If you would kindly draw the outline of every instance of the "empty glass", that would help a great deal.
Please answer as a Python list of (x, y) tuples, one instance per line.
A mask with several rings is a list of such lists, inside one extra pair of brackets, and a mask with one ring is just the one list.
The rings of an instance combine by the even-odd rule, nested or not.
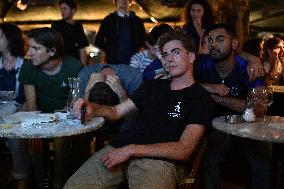
[(70, 119), (76, 119), (76, 115), (74, 110), (73, 108), (74, 104), (79, 98), (79, 78), (75, 77), (71, 77), (73, 78), (68, 78), (69, 82), (70, 91), (69, 92), (67, 103), (67, 118)]
[(265, 118), (263, 120), (267, 122), (268, 120), (269, 122), (268, 117), (266, 117), (267, 108), (273, 103), (273, 94), (272, 90), (266, 87), (258, 87), (251, 89), (248, 94), (247, 101), (248, 106), (255, 107), (255, 114), (260, 117), (261, 117)]

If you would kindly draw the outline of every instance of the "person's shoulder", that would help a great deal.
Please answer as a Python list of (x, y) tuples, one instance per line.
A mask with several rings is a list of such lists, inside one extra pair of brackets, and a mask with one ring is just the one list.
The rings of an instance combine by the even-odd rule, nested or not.
[(27, 68), (32, 69), (36, 68), (36, 66), (34, 66), (31, 60), (25, 59), (24, 58), (23, 63), (21, 67), (23, 68)]
[(36, 77), (34, 76), (38, 73), (40, 73), (35, 65), (33, 65), (31, 60), (24, 59), (23, 62), (23, 63), (20, 68), (20, 78), (32, 77)]
[(131, 18), (142, 21), (142, 20), (139, 16), (138, 17), (134, 11), (130, 11), (129, 13), (130, 17)]
[(73, 27), (80, 29), (83, 29), (83, 27), (81, 23), (82, 22), (75, 20), (77, 21), (74, 21), (73, 25), (72, 23)]
[(130, 20), (131, 19), (133, 24), (137, 24), (137, 26), (142, 26), (140, 27), (144, 26), (143, 20), (134, 13), (133, 16), (130, 16)]
[(64, 67), (71, 68), (73, 67), (75, 69), (82, 68), (83, 66), (83, 65), (79, 59), (69, 56), (66, 56), (62, 57), (62, 63)]
[(64, 25), (66, 23), (62, 18), (61, 20), (57, 20), (53, 22), (52, 22), (51, 26), (52, 24), (52, 29), (54, 27), (58, 27)]
[(140, 52), (135, 53), (132, 57), (142, 58), (147, 57), (148, 57), (148, 50), (146, 49)]
[(196, 54), (196, 62), (200, 64), (207, 64), (213, 61), (209, 54)]
[(71, 56), (63, 56), (62, 58), (62, 62), (65, 63), (67, 62), (68, 64), (70, 62), (74, 64), (81, 64), (80, 60)]
[(168, 87), (170, 86), (171, 80), (167, 79), (151, 79), (153, 80), (148, 80), (143, 82), (143, 84), (149, 87), (159, 88), (162, 87), (166, 87), (164, 86)]
[(211, 96), (210, 95), (208, 91), (203, 87), (202, 87), (200, 83), (196, 82), (192, 85), (190, 86), (192, 87), (189, 87), (191, 93), (193, 91), (194, 96), (198, 98), (206, 96), (207, 97)]
[(235, 58), (236, 62), (241, 65), (245, 64), (246, 66), (248, 63), (248, 61), (243, 58), (239, 55), (236, 55)]
[(117, 18), (118, 16), (116, 11), (114, 12), (113, 12), (107, 15), (103, 20), (104, 22), (113, 20)]
[(122, 74), (141, 75), (141, 73), (138, 69), (134, 68), (131, 66), (124, 64), (117, 64), (119, 65), (114, 65), (110, 66), (119, 74), (122, 75)]
[(95, 73), (100, 72), (101, 68), (105, 65), (101, 64), (94, 64), (86, 66), (80, 71), (80, 74), (93, 73)]

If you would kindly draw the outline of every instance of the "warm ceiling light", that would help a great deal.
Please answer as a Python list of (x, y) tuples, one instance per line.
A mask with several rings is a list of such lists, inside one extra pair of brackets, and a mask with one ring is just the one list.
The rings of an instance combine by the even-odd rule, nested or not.
[(21, 1), (23, 0), (18, 0), (16, 6), (17, 4), (17, 8), (19, 8), (21, 10), (25, 10), (27, 8), (27, 4), (23, 2)]
[(151, 16), (150, 19), (152, 22), (157, 23), (159, 22), (155, 19), (155, 18)]

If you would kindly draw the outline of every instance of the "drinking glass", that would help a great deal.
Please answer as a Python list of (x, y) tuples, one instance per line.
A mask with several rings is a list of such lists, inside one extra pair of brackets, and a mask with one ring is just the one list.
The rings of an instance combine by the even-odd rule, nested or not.
[(79, 92), (79, 78), (75, 77), (71, 77), (73, 78), (68, 78), (69, 82), (70, 91), (69, 92), (67, 103), (67, 118), (70, 119), (76, 119), (76, 115), (74, 110), (73, 108), (74, 104), (79, 98), (80, 93)]
[(263, 117), (263, 121), (267, 122), (269, 121), (267, 116), (266, 115), (267, 109), (273, 102), (273, 94), (272, 90), (266, 87), (258, 87), (251, 89), (248, 94), (247, 101), (248, 106), (252, 106), (256, 107), (256, 115), (262, 117)]
[(17, 103), (13, 100), (17, 97), (16, 96), (14, 91), (0, 91), (0, 116), (10, 115), (16, 112), (17, 108)]

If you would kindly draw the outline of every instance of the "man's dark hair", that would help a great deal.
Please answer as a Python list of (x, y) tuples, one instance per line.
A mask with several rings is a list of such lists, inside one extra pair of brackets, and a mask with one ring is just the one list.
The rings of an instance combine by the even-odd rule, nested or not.
[(90, 102), (102, 105), (114, 106), (118, 104), (119, 104), (119, 98), (117, 94), (110, 88), (110, 86), (103, 82), (98, 82), (94, 84), (89, 93), (89, 97), (88, 98)]
[(71, 0), (61, 0), (58, 2), (58, 6), (59, 5), (63, 3), (70, 7), (70, 9), (72, 9), (73, 11), (73, 9), (77, 10), (77, 3), (75, 1)]
[(32, 30), (27, 34), (28, 36), (28, 38), (32, 38), (33, 39), (38, 43), (42, 45), (47, 48), (48, 51), (54, 51), (53, 48), (56, 51), (54, 55), (50, 58), (55, 59), (62, 56), (64, 44), (63, 39), (60, 33), (53, 29), (51, 28), (45, 27), (43, 28), (37, 28)]
[(208, 35), (210, 31), (211, 32), (212, 30), (219, 29), (224, 29), (228, 34), (234, 38), (238, 38), (237, 37), (236, 29), (232, 26), (228, 24), (224, 23), (218, 23), (220, 24), (215, 24), (210, 27), (205, 33), (205, 35)]
[(21, 29), (16, 25), (9, 23), (0, 23), (0, 28), (5, 36), (6, 38), (8, 43), (7, 47), (12, 56), (19, 57), (24, 57), (25, 55), (25, 42), (23, 38), (23, 33)]
[[(117, 5), (117, 0), (113, 0), (113, 2), (115, 5), (116, 7)], [(131, 0), (127, 0), (131, 3), (133, 1)]]
[(171, 31), (166, 33), (161, 36), (160, 37), (157, 43), (159, 48), (160, 52), (162, 52), (163, 47), (167, 42), (175, 40), (180, 41), (183, 47), (190, 52), (195, 52), (195, 49), (193, 44), (190, 38), (188, 38), (188, 36), (180, 31)]
[(151, 30), (148, 36), (148, 40), (149, 44), (153, 46), (153, 45), (157, 44), (157, 42), (160, 36), (167, 32), (175, 30), (169, 25), (164, 23), (162, 23), (158, 25), (151, 29)]
[(261, 39), (257, 38), (258, 39), (248, 39), (245, 43), (242, 50), (245, 52), (246, 52), (257, 57), (259, 57), (262, 49), (261, 48)]

